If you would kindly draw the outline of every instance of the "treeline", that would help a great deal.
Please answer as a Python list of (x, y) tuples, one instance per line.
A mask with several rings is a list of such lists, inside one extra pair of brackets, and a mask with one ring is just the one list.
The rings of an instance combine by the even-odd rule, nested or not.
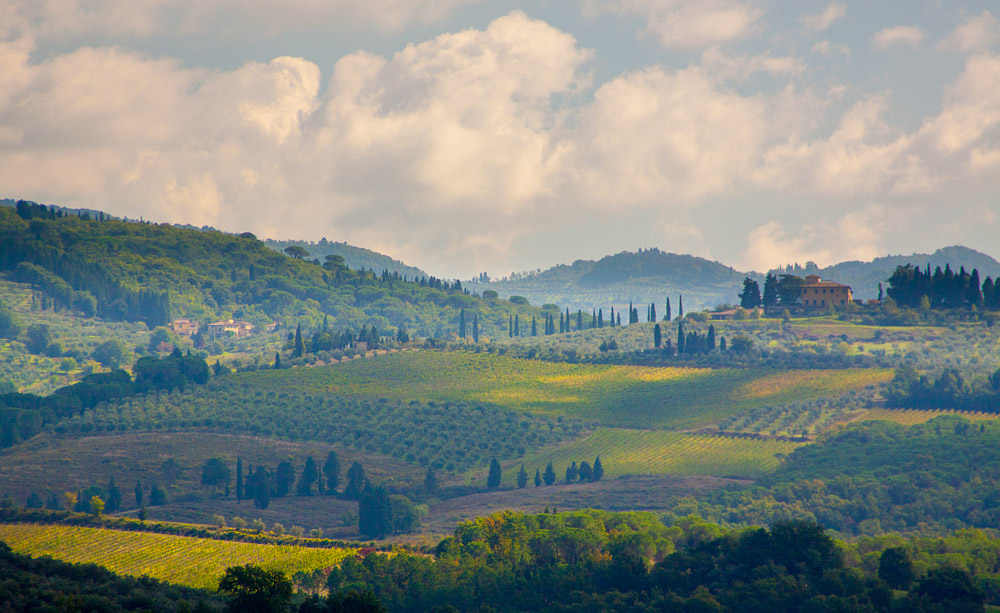
[(1000, 310), (1000, 285), (988, 276), (982, 283), (977, 269), (968, 274), (963, 266), (957, 274), (951, 270), (950, 265), (946, 265), (943, 271), (938, 265), (932, 274), (929, 265), (923, 270), (919, 267), (907, 265), (898, 267), (890, 278), (887, 293), (899, 306), (930, 309), (955, 309), (975, 307), (988, 310)]
[(920, 375), (912, 365), (904, 364), (896, 369), (894, 378), (884, 393), (890, 406), (906, 408), (951, 409), (966, 411), (1000, 413), (1000, 368), (988, 377), (967, 380), (957, 368), (946, 368), (935, 378), (927, 374)]
[(72, 564), (45, 557), (34, 558), (15, 553), (4, 543), (0, 542), (0, 607), (7, 611), (98, 611), (111, 613), (140, 610), (174, 612), (207, 612), (223, 610), (224, 599), (211, 592), (167, 584), (147, 577), (137, 578), (119, 576), (95, 564)]
[(162, 358), (148, 357), (139, 359), (134, 366), (135, 380), (123, 370), (87, 375), (75, 384), (60, 388), (49, 396), (43, 397), (32, 394), (12, 393), (0, 395), (0, 448), (10, 447), (39, 433), (45, 426), (81, 413), (102, 403), (157, 390), (182, 390), (189, 385), (207, 383), (209, 376), (208, 366), (203, 359), (181, 353), (176, 349), (173, 354)]
[[(391, 611), (470, 610), (487, 607), (507, 611), (874, 611), (984, 611), (985, 593), (967, 571), (937, 565), (918, 573), (907, 549), (887, 548), (877, 555), (876, 569), (859, 566), (849, 546), (837, 545), (818, 524), (810, 522), (776, 522), (771, 529), (753, 528), (728, 533), (690, 517), (669, 528), (648, 513), (613, 513), (589, 510), (569, 513), (527, 515), (509, 511), (463, 523), (437, 546), (435, 559), (403, 553), (350, 558), (328, 576), (331, 599), (369, 592)], [(892, 590), (909, 588), (909, 592), (896, 596)]]

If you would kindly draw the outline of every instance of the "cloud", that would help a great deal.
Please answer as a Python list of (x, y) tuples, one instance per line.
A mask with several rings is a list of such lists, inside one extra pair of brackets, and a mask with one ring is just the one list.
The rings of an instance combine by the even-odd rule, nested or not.
[(802, 18), (802, 22), (810, 29), (816, 31), (821, 31), (826, 29), (835, 22), (842, 18), (846, 13), (846, 4), (842, 2), (832, 1), (823, 12), (817, 15), (807, 16)]
[(950, 33), (938, 43), (937, 48), (943, 50), (966, 52), (988, 49), (1000, 42), (1000, 20), (987, 10), (980, 15), (967, 20)]
[(124, 37), (148, 37), (158, 35), (188, 35), (196, 33), (209, 33), (213, 35), (265, 38), (286, 32), (322, 29), (335, 29), (347, 26), (371, 27), (386, 31), (397, 31), (412, 23), (429, 23), (439, 20), (461, 5), (475, 3), (479, 0), (372, 0), (362, 3), (349, 0), (288, 0), (278, 3), (267, 0), (103, 0), (99, 2), (81, 2), (77, 0), (10, 0), (0, 5), (0, 36), (30, 35), (35, 38), (56, 40), (95, 36)]
[(605, 12), (638, 15), (647, 20), (646, 33), (653, 36), (665, 47), (695, 50), (743, 38), (750, 32), (764, 12), (750, 2), (735, 0), (588, 0), (584, 11), (586, 15), (595, 16)]
[(845, 45), (837, 45), (833, 44), (828, 40), (824, 40), (816, 43), (811, 48), (810, 53), (829, 57), (838, 54), (846, 56), (850, 55), (850, 48)]
[(861, 211), (849, 213), (832, 222), (819, 222), (804, 225), (791, 234), (782, 223), (775, 221), (759, 226), (749, 233), (746, 247), (741, 264), (747, 269), (763, 272), (786, 264), (814, 262), (821, 267), (848, 260), (870, 260), (886, 252), (880, 240), (886, 227), (884, 210), (880, 207), (869, 207)]
[(923, 39), (924, 33), (920, 28), (913, 26), (895, 26), (885, 28), (879, 31), (873, 36), (872, 43), (875, 48), (882, 49), (886, 49), (894, 45), (901, 44), (913, 47), (919, 46)]
[(701, 67), (705, 72), (720, 80), (745, 80), (761, 72), (777, 77), (788, 77), (800, 75), (805, 72), (806, 68), (803, 62), (798, 58), (790, 56), (775, 57), (768, 52), (753, 56), (740, 56), (724, 54), (718, 47), (711, 47), (702, 54)]

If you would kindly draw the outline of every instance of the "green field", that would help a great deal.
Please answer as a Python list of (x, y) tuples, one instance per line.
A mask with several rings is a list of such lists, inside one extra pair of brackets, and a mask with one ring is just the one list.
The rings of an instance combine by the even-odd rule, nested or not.
[(635, 366), (572, 364), (513, 358), (486, 353), (421, 351), (391, 355), (372, 360), (357, 360), (333, 367), (257, 373), (252, 383), (273, 389), (286, 387), (340, 395), (480, 403), (553, 416), (570, 416), (612, 427), (684, 429), (703, 427), (744, 408), (836, 395), (889, 380), (892, 371), (859, 369), (778, 371), (763, 369), (660, 368)]
[(270, 569), (280, 570), (289, 575), (299, 571), (310, 571), (335, 565), (355, 551), (351, 549), (327, 549), (257, 544), (94, 528), (51, 525), (21, 524), (0, 524), (0, 539), (16, 551), (34, 556), (45, 555), (68, 562), (97, 564), (118, 573), (135, 576), (147, 576), (172, 583), (202, 588), (214, 588), (227, 567), (252, 563)]
[[(779, 461), (775, 454), (787, 454), (803, 444), (783, 441), (744, 439), (719, 436), (660, 431), (602, 428), (586, 437), (567, 445), (530, 456), (524, 462), (532, 478), (536, 467), (543, 470), (548, 462), (553, 462), (559, 481), (563, 479), (566, 467), (573, 461), (592, 463), (599, 454), (607, 479), (627, 474), (674, 475), (699, 475), (742, 478), (754, 478), (770, 472), (778, 466)], [(513, 483), (514, 469), (507, 469), (506, 479)]]

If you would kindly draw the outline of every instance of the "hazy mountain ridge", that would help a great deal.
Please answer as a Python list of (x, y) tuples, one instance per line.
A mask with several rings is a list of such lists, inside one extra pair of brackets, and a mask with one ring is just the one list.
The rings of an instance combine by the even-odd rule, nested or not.
[[(492, 289), (502, 296), (519, 295), (536, 304), (552, 303), (568, 306), (571, 310), (615, 305), (656, 303), (661, 314), (666, 297), (671, 297), (674, 315), (678, 306), (676, 297), (684, 295), (686, 310), (710, 308), (719, 304), (736, 303), (745, 276), (762, 283), (764, 274), (740, 271), (719, 262), (691, 255), (668, 253), (655, 248), (606, 256), (598, 260), (578, 260), (569, 265), (558, 265), (536, 274), (469, 286), (479, 291)], [(801, 275), (813, 274), (851, 286), (856, 297), (861, 299), (876, 298), (880, 281), (887, 288), (886, 281), (897, 267), (909, 264), (944, 268), (947, 263), (957, 272), (963, 265), (967, 271), (978, 269), (981, 278), (1000, 276), (1000, 262), (989, 255), (963, 246), (949, 246), (928, 254), (893, 255), (876, 258), (870, 262), (848, 261), (821, 268), (811, 264), (776, 269), (771, 272)]]

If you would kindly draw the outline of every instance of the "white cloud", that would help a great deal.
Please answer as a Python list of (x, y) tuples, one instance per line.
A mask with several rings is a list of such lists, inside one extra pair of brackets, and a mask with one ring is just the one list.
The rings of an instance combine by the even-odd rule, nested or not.
[(647, 21), (646, 33), (655, 37), (663, 46), (697, 50), (742, 38), (748, 34), (763, 14), (762, 10), (750, 2), (738, 0), (589, 0), (585, 5), (585, 14), (595, 16), (605, 12), (640, 15)]
[(825, 9), (822, 13), (802, 18), (802, 22), (809, 28), (816, 31), (821, 31), (826, 29), (835, 22), (843, 17), (846, 13), (846, 4), (842, 2), (832, 1)]
[(810, 53), (829, 57), (838, 54), (846, 56), (850, 55), (850, 48), (844, 45), (839, 45), (831, 43), (829, 40), (825, 40), (815, 43), (811, 48)]
[(967, 52), (988, 49), (1000, 42), (1000, 20), (987, 10), (981, 14), (965, 21), (938, 43), (937, 48), (941, 50), (949, 50), (963, 52)]
[(880, 207), (869, 207), (861, 211), (849, 213), (832, 223), (820, 222), (805, 225), (793, 233), (789, 232), (781, 222), (773, 221), (755, 228), (749, 234), (742, 261), (745, 268), (762, 272), (787, 264), (813, 262), (821, 267), (848, 260), (870, 260), (886, 252), (880, 241), (885, 227), (885, 211)]
[(711, 47), (702, 54), (701, 67), (705, 72), (716, 78), (724, 80), (745, 80), (757, 73), (763, 72), (776, 77), (789, 77), (802, 74), (806, 68), (803, 62), (798, 58), (790, 56), (775, 57), (768, 52), (753, 56), (740, 56), (724, 54), (719, 47)]
[(915, 47), (919, 46), (923, 39), (924, 33), (920, 28), (913, 26), (895, 26), (885, 28), (879, 31), (873, 36), (872, 43), (875, 48), (882, 49), (886, 49), (891, 46), (900, 44)]

